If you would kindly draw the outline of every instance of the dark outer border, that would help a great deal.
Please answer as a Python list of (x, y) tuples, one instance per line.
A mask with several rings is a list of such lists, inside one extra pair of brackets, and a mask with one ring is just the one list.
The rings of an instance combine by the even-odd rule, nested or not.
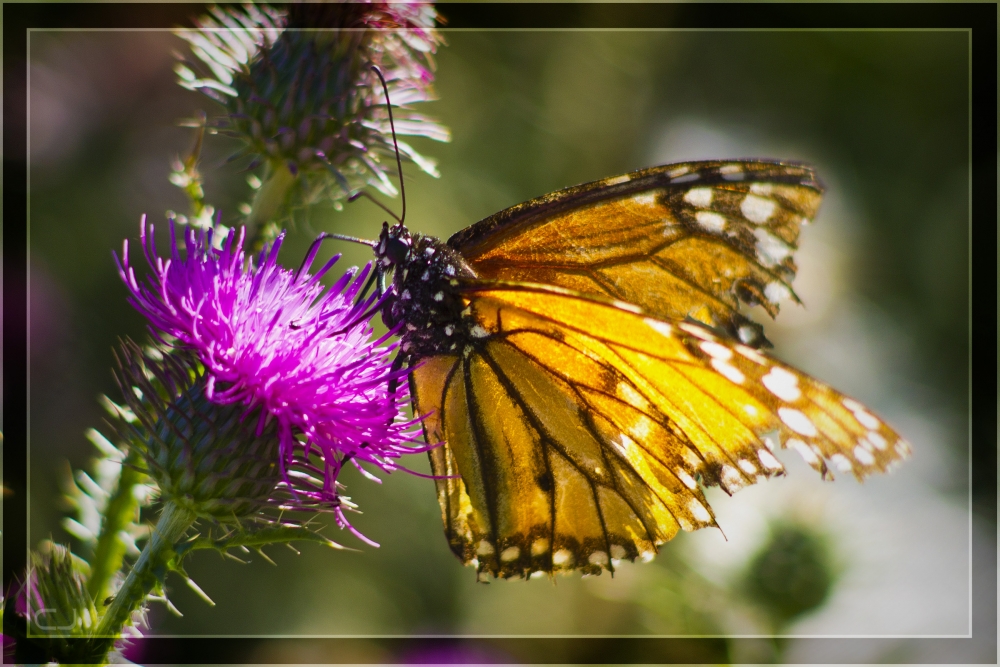
[[(972, 482), (977, 514), (995, 529), (997, 498), (997, 314), (997, 4), (682, 4), (442, 3), (437, 6), (450, 28), (969, 28), (972, 32), (972, 151), (971, 336)], [(4, 590), (8, 590), (15, 576), (24, 571), (26, 550), (26, 307), (27, 303), (26, 242), (27, 183), (26, 158), (26, 49), (28, 28), (136, 28), (185, 26), (208, 5), (187, 4), (3, 4), (4, 58), (4, 245), (4, 438)], [(147, 663), (249, 663), (264, 652), (275, 656), (288, 643), (298, 644), (295, 661), (337, 662), (339, 655), (357, 661), (362, 644), (399, 660), (423, 654), (435, 662), (456, 662), (471, 654), (481, 661), (500, 654), (505, 662), (565, 663), (678, 663), (727, 662), (726, 647), (721, 639), (599, 638), (384, 638), (364, 639), (236, 638), (150, 638), (142, 642), (142, 660)], [(964, 639), (919, 639), (904, 640), (905, 651), (888, 658), (907, 663), (940, 662), (953, 653), (961, 655)], [(996, 562), (973, 561), (973, 592), (976, 609), (996, 608)], [(982, 615), (973, 618), (973, 635), (979, 639), (985, 634), (996, 647), (996, 616)], [(820, 650), (833, 642), (869, 642), (889, 650), (897, 640), (872, 639), (806, 639)]]

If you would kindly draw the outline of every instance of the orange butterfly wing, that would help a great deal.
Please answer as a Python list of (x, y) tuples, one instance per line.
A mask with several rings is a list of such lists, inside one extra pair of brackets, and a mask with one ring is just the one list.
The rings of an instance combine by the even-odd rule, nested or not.
[(714, 525), (714, 518), (699, 485), (721, 485), (728, 493), (784, 470), (772, 452), (779, 447), (793, 447), (816, 469), (828, 476), (830, 467), (861, 477), (885, 469), (908, 453), (909, 446), (864, 407), (823, 384), (751, 348), (694, 323), (650, 317), (635, 306), (544, 285), (472, 281), (462, 287), (482, 337), (455, 355), (434, 356), (419, 363), (411, 374), (412, 395), (429, 443), (443, 443), (430, 454), (449, 544), (465, 563), (477, 563), (479, 571), (507, 577), (574, 569), (595, 573), (614, 568), (615, 559), (648, 558), (678, 531)]
[(797, 269), (792, 258), (801, 226), (813, 219), (823, 192), (812, 170), (802, 165), (763, 161), (707, 161), (660, 166), (561, 190), (502, 211), (452, 236), (447, 244), (459, 251), (480, 278), (547, 284), (628, 301), (659, 317), (682, 319), (689, 316), (717, 328), (723, 328), (742, 341), (756, 346), (765, 342), (761, 328), (738, 312), (739, 303), (762, 306), (774, 317), (780, 301), (794, 295), (790, 286)]

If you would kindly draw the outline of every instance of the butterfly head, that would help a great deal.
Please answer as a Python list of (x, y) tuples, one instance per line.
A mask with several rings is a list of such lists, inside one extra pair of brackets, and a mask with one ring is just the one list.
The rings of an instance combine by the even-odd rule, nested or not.
[(380, 271), (385, 271), (392, 267), (402, 266), (406, 264), (410, 258), (413, 240), (409, 231), (401, 222), (390, 227), (388, 223), (384, 221), (378, 244), (375, 249), (378, 266)]

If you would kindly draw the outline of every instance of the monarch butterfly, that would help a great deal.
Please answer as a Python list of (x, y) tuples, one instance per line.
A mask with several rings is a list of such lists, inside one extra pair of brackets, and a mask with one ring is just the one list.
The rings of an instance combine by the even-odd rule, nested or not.
[(816, 214), (823, 189), (807, 166), (773, 161), (702, 161), (660, 166), (561, 190), (506, 209), (457, 233), (446, 242), (385, 223), (374, 247), (380, 284), (387, 291), (381, 317), (401, 335), (399, 364), (408, 364), (414, 414), (422, 416), (431, 461), (446, 535), (453, 553), (480, 573), (506, 577), (577, 570), (596, 575), (623, 559), (648, 559), (679, 531), (716, 525), (702, 487), (718, 485), (728, 493), (785, 471), (773, 451), (791, 447), (826, 478), (832, 467), (861, 479), (909, 455), (910, 446), (863, 405), (765, 354), (762, 328), (737, 311), (740, 304), (761, 305), (774, 317), (783, 298), (796, 299), (790, 285), (797, 269), (792, 259), (800, 227)]

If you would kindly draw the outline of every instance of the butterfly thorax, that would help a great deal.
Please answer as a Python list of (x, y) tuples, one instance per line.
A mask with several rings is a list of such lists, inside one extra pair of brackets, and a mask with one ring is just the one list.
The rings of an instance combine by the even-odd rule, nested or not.
[(392, 291), (382, 308), (383, 321), (391, 328), (400, 324), (401, 350), (412, 359), (463, 349), (471, 340), (474, 323), (458, 288), (462, 278), (476, 278), (475, 273), (456, 251), (435, 237), (411, 233), (401, 224), (390, 227), (385, 223), (376, 252), (377, 269), (383, 273), (393, 268)]

